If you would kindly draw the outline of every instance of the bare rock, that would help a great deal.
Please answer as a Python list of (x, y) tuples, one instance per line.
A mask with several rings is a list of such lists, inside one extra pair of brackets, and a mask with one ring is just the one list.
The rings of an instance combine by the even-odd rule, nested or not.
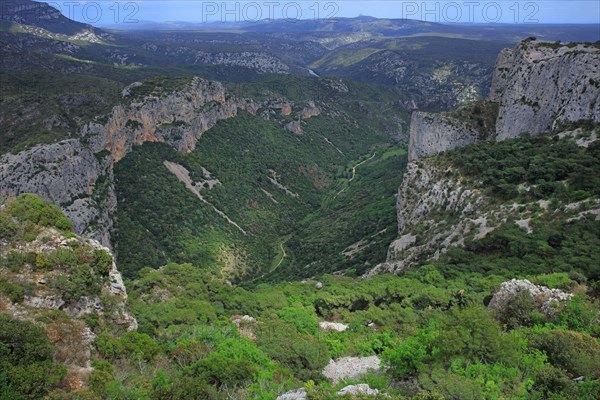
[(573, 294), (567, 293), (559, 289), (552, 289), (542, 286), (535, 285), (528, 280), (520, 280), (514, 279), (502, 283), (499, 290), (493, 296), (488, 306), (489, 310), (498, 310), (503, 309), (512, 298), (522, 291), (527, 291), (539, 306), (541, 311), (548, 316), (552, 316), (555, 312), (551, 305), (554, 302), (561, 302), (566, 301), (572, 298)]
[(335, 331), (338, 332), (343, 332), (347, 330), (349, 326), (346, 324), (330, 322), (326, 321), (323, 321), (319, 323), (319, 328), (324, 331), (327, 332)]
[(290, 391), (289, 391), (277, 397), (277, 400), (306, 400), (307, 398), (307, 390), (304, 388), (301, 388)]
[(338, 396), (349, 395), (353, 397), (357, 395), (363, 395), (376, 396), (380, 393), (378, 389), (373, 389), (367, 384), (358, 384), (356, 385), (350, 385), (343, 388), (339, 391), (337, 393)]
[(380, 371), (380, 361), (378, 357), (374, 355), (375, 356), (363, 357), (344, 357), (337, 360), (331, 360), (330, 362), (323, 371), (323, 375), (329, 379), (334, 385), (345, 379), (357, 379), (364, 375), (370, 371)]

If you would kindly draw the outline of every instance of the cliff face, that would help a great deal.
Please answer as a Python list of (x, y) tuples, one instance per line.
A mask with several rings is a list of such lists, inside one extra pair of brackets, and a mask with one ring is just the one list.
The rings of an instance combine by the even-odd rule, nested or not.
[(498, 57), (493, 79), (490, 100), (499, 102), (499, 113), (496, 125), (497, 140), (516, 137), (523, 132), (538, 134), (553, 129), (560, 121), (575, 121), (589, 118), (600, 123), (600, 49), (591, 45), (580, 44), (558, 45), (551, 43), (535, 41), (524, 41), (512, 50), (505, 49)]
[(53, 144), (39, 145), (21, 152), (15, 155), (7, 154), (0, 159), (0, 199), (13, 198), (22, 193), (34, 193), (60, 206), (67, 216), (73, 221), (75, 232), (92, 236), (107, 246), (110, 242), (109, 235), (112, 224), (108, 214), (116, 207), (116, 198), (112, 181), (112, 163), (110, 157), (97, 157), (91, 149), (83, 145), (79, 140), (72, 139)]
[(139, 102), (135, 101), (128, 106), (115, 106), (105, 124), (89, 124), (82, 130), (81, 134), (85, 140), (89, 141), (91, 149), (95, 152), (107, 150), (111, 153), (113, 162), (117, 162), (131, 150), (132, 146), (149, 141), (158, 141), (167, 143), (179, 150), (187, 152), (194, 150), (197, 140), (220, 120), (237, 115), (237, 106), (235, 101), (231, 99), (226, 99), (225, 91), (221, 83), (208, 81), (196, 77), (183, 90), (172, 93), (162, 98), (154, 96), (147, 96)]
[(409, 140), (409, 146), (408, 159), (411, 161), (436, 154), (455, 147), (465, 146), (476, 141), (478, 136), (478, 131), (469, 127), (464, 123), (443, 113), (413, 112), (411, 118), (411, 126)]
[[(535, 41), (524, 41), (513, 49), (504, 49), (498, 56), (489, 100), (471, 109), (467, 107), (446, 113), (412, 112), (409, 143), (409, 162), (397, 199), (398, 227), (398, 239), (390, 244), (386, 262), (375, 267), (367, 275), (388, 272), (397, 273), (428, 258), (437, 258), (451, 246), (461, 245), (467, 235), (471, 234), (475, 240), (481, 238), (512, 217), (518, 225), (529, 229), (530, 215), (515, 216), (514, 204), (489, 206), (493, 203), (474, 187), (465, 187), (464, 180), (451, 166), (440, 166), (435, 158), (423, 159), (453, 148), (464, 146), (485, 138), (499, 140), (518, 137), (521, 132), (540, 134), (558, 127), (560, 122), (587, 120), (600, 121), (600, 49), (592, 45), (576, 44), (561, 45)], [(585, 147), (585, 142), (578, 140), (577, 145)]]
[[(450, 167), (437, 166), (428, 160), (409, 163), (397, 199), (398, 238), (389, 247), (386, 262), (378, 265), (366, 275), (370, 276), (381, 273), (398, 273), (421, 260), (424, 255), (437, 258), (446, 251), (448, 247), (463, 243), (465, 236), (474, 231), (478, 234), (486, 233), (488, 229), (486, 216), (481, 216), (480, 211), (487, 201), (478, 190), (464, 186), (458, 173)], [(448, 223), (455, 216), (460, 216), (459, 223)]]
[(466, 116), (456, 117), (456, 112), (442, 113), (434, 113), (414, 112), (411, 121), (409, 145), (409, 159), (414, 160), (475, 142), (483, 138), (500, 140), (517, 137), (524, 131), (535, 135), (551, 130), (561, 122), (575, 121), (586, 119), (600, 122), (600, 49), (594, 45), (576, 44), (559, 45), (552, 43), (536, 41), (524, 41), (512, 49), (503, 49), (498, 56), (494, 71), (488, 103), (496, 103), (498, 108), (495, 127), (489, 127), (494, 133), (484, 133), (476, 126), (466, 123)]
[[(116, 199), (113, 182), (113, 164), (123, 158), (134, 146), (147, 141), (158, 141), (167, 143), (181, 151), (192, 151), (200, 137), (220, 120), (232, 117), (237, 114), (238, 107), (235, 101), (227, 98), (221, 83), (195, 78), (182, 89), (163, 96), (146, 96), (141, 99), (132, 99), (132, 104), (115, 106), (105, 123), (90, 123), (79, 132), (81, 139), (71, 139), (51, 144), (39, 145), (16, 154), (4, 154), (0, 160), (0, 199), (13, 198), (22, 193), (34, 193), (60, 206), (65, 213), (74, 223), (74, 231), (96, 239), (105, 246), (110, 246), (111, 214), (116, 207)], [(255, 107), (252, 102), (243, 102), (241, 107), (252, 112)], [(131, 89), (125, 89), (124, 97), (131, 97)]]

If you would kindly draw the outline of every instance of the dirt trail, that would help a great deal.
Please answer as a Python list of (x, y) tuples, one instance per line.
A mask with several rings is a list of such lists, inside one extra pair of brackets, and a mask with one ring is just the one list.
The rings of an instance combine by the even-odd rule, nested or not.
[(203, 202), (208, 205), (212, 207), (214, 211), (222, 217), (230, 224), (234, 226), (239, 230), (245, 235), (248, 233), (242, 228), (235, 222), (228, 217), (225, 213), (218, 209), (204, 198), (199, 191), (193, 184), (192, 180), (189, 176), (189, 171), (182, 166), (178, 164), (168, 161), (164, 161), (165, 167), (179, 179), (186, 187), (189, 190), (193, 193)]
[(283, 245), (285, 242), (285, 241), (281, 243), (280, 244), (280, 248), (282, 252), (282, 256), (277, 265), (273, 268), (271, 272), (276, 270), (282, 263), (286, 257), (287, 255)]
[[(356, 172), (356, 168), (361, 165), (369, 161), (375, 157), (376, 153), (375, 151), (372, 156), (369, 158), (353, 166), (352, 171), (352, 176), (348, 181), (349, 184), (355, 178)], [(337, 193), (336, 194), (334, 197), (336, 197), (342, 193), (346, 190), (347, 190), (348, 186), (346, 186)]]
[(355, 178), (356, 172), (356, 168), (361, 165), (369, 161), (375, 157), (376, 153), (374, 152), (372, 156), (369, 158), (355, 165), (352, 170), (352, 176), (349, 181), (350, 182)]

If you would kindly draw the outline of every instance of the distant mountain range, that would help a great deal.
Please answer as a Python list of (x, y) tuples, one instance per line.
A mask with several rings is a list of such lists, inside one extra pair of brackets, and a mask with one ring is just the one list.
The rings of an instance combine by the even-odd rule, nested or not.
[(532, 36), (545, 40), (580, 41), (595, 41), (600, 40), (600, 31), (597, 24), (445, 24), (406, 19), (382, 19), (364, 16), (353, 18), (340, 18), (317, 20), (310, 19), (291, 22), (284, 20), (267, 20), (256, 22), (211, 22), (205, 23), (199, 22), (177, 21), (164, 22), (142, 21), (136, 24), (123, 24), (106, 26), (107, 29), (126, 30), (207, 30), (259, 32), (264, 33), (288, 32), (301, 33), (318, 32), (323, 34), (356, 33), (361, 32), (379, 36), (400, 37), (420, 35), (448, 36), (453, 37), (505, 41), (517, 41)]

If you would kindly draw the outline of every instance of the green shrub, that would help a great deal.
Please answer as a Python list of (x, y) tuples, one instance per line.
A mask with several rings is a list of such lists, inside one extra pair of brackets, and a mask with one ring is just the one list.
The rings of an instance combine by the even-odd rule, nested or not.
[(109, 360), (121, 359), (125, 358), (127, 359), (151, 361), (157, 356), (160, 351), (160, 347), (157, 342), (151, 338), (146, 334), (133, 331), (124, 334), (118, 340), (108, 334), (104, 333), (100, 335), (94, 340), (94, 344), (98, 352), (104, 357)]
[(16, 200), (9, 204), (8, 208), (11, 215), (22, 221), (27, 221), (37, 225), (55, 227), (60, 230), (72, 230), (72, 223), (62, 212), (59, 207), (33, 194), (20, 194)]
[(600, 343), (594, 338), (586, 334), (565, 330), (553, 330), (533, 337), (532, 342), (533, 346), (545, 352), (553, 366), (565, 370), (570, 377), (574, 378), (579, 376), (583, 376), (589, 379), (600, 379)]
[(316, 316), (301, 308), (293, 307), (287, 307), (278, 311), (276, 314), (281, 320), (293, 326), (300, 332), (314, 335), (317, 331), (317, 321)]
[(51, 358), (52, 349), (44, 329), (30, 322), (13, 319), (5, 314), (0, 314), (0, 393), (3, 397), (17, 399), (39, 399), (44, 397), (50, 389), (57, 387), (66, 374), (65, 368), (53, 363)]
[(93, 271), (97, 274), (104, 277), (108, 276), (112, 267), (112, 256), (105, 251), (97, 249), (93, 251), (92, 265)]
[(289, 325), (280, 321), (273, 320), (271, 321), (265, 321), (256, 327), (256, 334), (257, 338), (256, 345), (276, 361), (290, 368), (302, 379), (308, 379), (315, 378), (320, 376), (320, 371), (328, 364), (330, 357), (327, 345), (313, 336), (300, 333), (295, 330)]
[(535, 381), (533, 389), (529, 396), (530, 399), (540, 400), (545, 399), (573, 399), (577, 398), (577, 384), (570, 379), (563, 371), (550, 365), (548, 365), (535, 373)]
[(5, 281), (0, 281), (0, 294), (8, 297), (12, 303), (22, 303), (25, 294), (25, 290), (22, 286)]

